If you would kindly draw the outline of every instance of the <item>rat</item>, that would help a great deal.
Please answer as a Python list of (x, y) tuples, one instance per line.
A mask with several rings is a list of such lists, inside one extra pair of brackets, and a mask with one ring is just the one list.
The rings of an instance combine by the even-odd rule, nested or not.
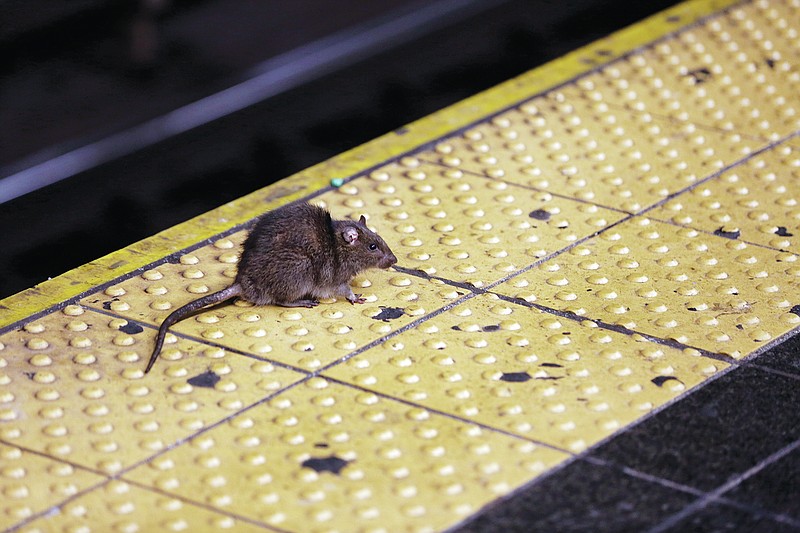
[(144, 372), (150, 371), (161, 350), (167, 330), (171, 325), (208, 306), (221, 303), (235, 297), (240, 297), (256, 305), (275, 305), (287, 307), (313, 307), (319, 304), (318, 299), (342, 295), (352, 304), (365, 303), (366, 299), (353, 292), (349, 284), (356, 275), (369, 268), (388, 268), (396, 264), (397, 259), (383, 239), (367, 227), (364, 215), (357, 221), (334, 220), (326, 209), (303, 202), (283, 206), (260, 216), (244, 242), (235, 280), (229, 287), (190, 302), (169, 314), (159, 328), (154, 349)]

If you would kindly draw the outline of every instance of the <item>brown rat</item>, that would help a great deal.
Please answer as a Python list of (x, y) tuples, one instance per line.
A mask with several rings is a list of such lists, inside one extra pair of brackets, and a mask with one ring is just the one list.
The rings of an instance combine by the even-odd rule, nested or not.
[(202, 297), (177, 309), (167, 316), (159, 328), (154, 349), (144, 372), (149, 372), (158, 357), (167, 331), (170, 326), (203, 308), (238, 296), (257, 305), (273, 304), (288, 307), (313, 307), (319, 304), (318, 299), (341, 295), (352, 303), (364, 303), (365, 299), (354, 293), (348, 284), (359, 273), (370, 268), (389, 268), (398, 261), (382, 238), (367, 228), (365, 216), (361, 216), (359, 221), (333, 220), (329, 212), (323, 208), (305, 203), (285, 205), (261, 216), (245, 240), (234, 283), (225, 289)]

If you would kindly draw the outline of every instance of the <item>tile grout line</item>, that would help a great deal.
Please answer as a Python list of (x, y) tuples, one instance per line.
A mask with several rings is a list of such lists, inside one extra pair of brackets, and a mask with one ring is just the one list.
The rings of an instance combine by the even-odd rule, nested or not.
[[(763, 459), (754, 466), (725, 483), (713, 491), (708, 493), (683, 509), (648, 530), (647, 533), (661, 533), (676, 525), (697, 511), (718, 500), (727, 492), (736, 487), (751, 477), (757, 474), (766, 467), (774, 463), (795, 450), (800, 448), (800, 438)], [(800, 521), (786, 517), (782, 520), (795, 526), (800, 526)]]

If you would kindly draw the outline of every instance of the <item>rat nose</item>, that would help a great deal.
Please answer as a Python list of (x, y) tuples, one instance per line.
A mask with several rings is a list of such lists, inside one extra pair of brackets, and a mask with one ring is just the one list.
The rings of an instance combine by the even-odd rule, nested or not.
[(397, 263), (397, 259), (395, 255), (394, 254), (390, 252), (384, 259), (381, 266), (383, 268), (388, 268), (392, 266)]

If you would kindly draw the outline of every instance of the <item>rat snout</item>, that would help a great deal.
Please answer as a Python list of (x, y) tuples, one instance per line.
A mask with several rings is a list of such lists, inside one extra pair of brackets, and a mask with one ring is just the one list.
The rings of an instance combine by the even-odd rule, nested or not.
[(390, 267), (397, 263), (397, 259), (395, 255), (391, 251), (382, 258), (381, 264), (380, 262), (379, 267), (385, 269)]

